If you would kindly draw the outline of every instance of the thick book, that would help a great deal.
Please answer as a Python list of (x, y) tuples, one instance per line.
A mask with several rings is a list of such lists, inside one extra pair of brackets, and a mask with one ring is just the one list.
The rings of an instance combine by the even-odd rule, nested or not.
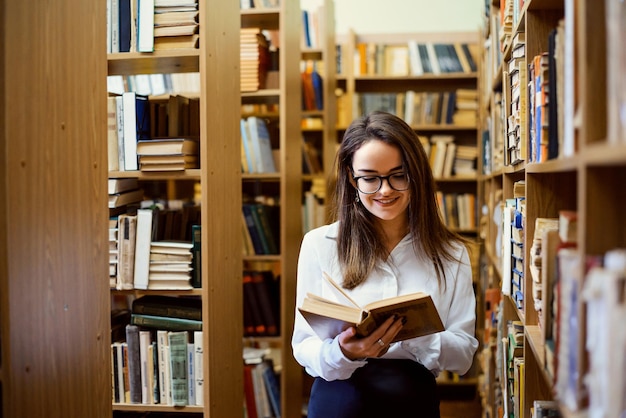
[(173, 155), (178, 154), (189, 155), (198, 154), (199, 145), (197, 138), (185, 137), (177, 137), (175, 138), (158, 138), (142, 140), (138, 141), (137, 146), (137, 153), (139, 156), (148, 155)]
[(182, 318), (161, 316), (133, 313), (131, 315), (131, 324), (143, 327), (163, 330), (194, 331), (198, 331), (202, 330), (202, 321)]
[(364, 337), (369, 335), (387, 319), (391, 316), (396, 315), (405, 319), (405, 324), (392, 342), (400, 341), (444, 331), (444, 327), (431, 296), (422, 292), (408, 294), (385, 299), (361, 306), (352, 300), (329, 276), (324, 273), (326, 280), (344, 297), (351, 302), (353, 306), (344, 305), (309, 293), (298, 310), (321, 339), (333, 338), (341, 332), (351, 326), (356, 327), (357, 335)]
[(139, 189), (139, 184), (137, 178), (108, 178), (108, 195), (122, 193)]
[(132, 304), (132, 313), (141, 314), (190, 319), (194, 320), (201, 321), (202, 317), (202, 302), (200, 298), (194, 297), (182, 297), (162, 295), (145, 295), (134, 300)]

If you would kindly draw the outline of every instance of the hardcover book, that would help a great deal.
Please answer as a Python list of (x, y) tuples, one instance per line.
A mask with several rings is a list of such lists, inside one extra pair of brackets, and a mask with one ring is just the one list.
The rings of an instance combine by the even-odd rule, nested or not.
[(357, 336), (366, 337), (371, 333), (389, 317), (395, 315), (405, 318), (406, 322), (403, 327), (392, 342), (399, 341), (440, 332), (445, 329), (430, 295), (421, 292), (398, 296), (377, 301), (361, 307), (355, 302), (328, 276), (324, 273), (326, 280), (350, 302), (353, 306), (344, 305), (309, 293), (298, 310), (321, 339), (333, 338), (348, 327), (354, 326), (357, 330)]

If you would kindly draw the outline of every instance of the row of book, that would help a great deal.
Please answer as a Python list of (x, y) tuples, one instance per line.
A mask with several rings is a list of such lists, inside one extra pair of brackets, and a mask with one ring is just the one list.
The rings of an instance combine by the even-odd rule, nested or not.
[(429, 138), (425, 136), (420, 136), (420, 141), (428, 157), (433, 175), (436, 179), (449, 178), (453, 176), (460, 177), (475, 177), (477, 173), (476, 167), (478, 155), (477, 147), (473, 145), (465, 145), (456, 143), (454, 135), (437, 134), (439, 135), (433, 135)]
[(449, 227), (453, 229), (468, 231), (475, 230), (477, 227), (476, 216), (477, 218), (476, 201), (476, 195), (472, 193), (444, 193), (437, 190), (436, 195), (441, 216), (445, 224)]
[(302, 110), (304, 111), (323, 110), (324, 106), (323, 87), (323, 80), (318, 68), (318, 62), (310, 60), (304, 62), (301, 74), (302, 98)]
[(523, 309), (524, 301), (524, 279), (526, 275), (524, 266), (525, 260), (524, 241), (525, 215), (525, 181), (521, 180), (514, 183), (513, 198), (507, 199), (504, 206), (502, 224), (503, 232), (502, 241), (503, 269), (502, 290), (503, 294), (511, 297), (518, 309)]
[(243, 270), (243, 293), (244, 297), (243, 308), (243, 316), (244, 336), (249, 337), (272, 336), (276, 336), (280, 335), (280, 277), (276, 276), (271, 270)]
[(410, 90), (405, 92), (367, 93), (355, 93), (353, 100), (355, 104), (353, 111), (357, 114), (366, 114), (376, 110), (382, 110), (396, 115), (402, 118), (411, 126), (428, 125), (441, 125), (476, 126), (478, 105), (478, 98), (476, 89), (458, 89), (454, 91), (442, 92), (417, 92)]
[(358, 42), (354, 54), (354, 76), (374, 75), (387, 76), (418, 76), (426, 74), (459, 73), (473, 73), (477, 71), (478, 54), (477, 45), (459, 42), (449, 43), (419, 42), (413, 40), (403, 44), (392, 44), (369, 42)]
[(244, 246), (243, 247), (243, 255), (275, 255), (280, 254), (280, 239), (279, 226), (280, 206), (272, 204), (252, 202), (242, 204), (242, 230)]
[(242, 149), (241, 158), (242, 172), (251, 174), (266, 173), (277, 173), (277, 164), (272, 145), (272, 138), (266, 120), (262, 118), (254, 116), (240, 119), (240, 129)]
[(126, 309), (118, 309), (122, 312), (111, 319), (118, 331), (112, 330), (111, 358), (112, 364), (112, 400), (116, 403), (154, 404), (183, 406), (183, 405), (203, 405), (203, 351), (201, 298), (194, 296), (171, 296), (150, 294), (137, 298), (133, 298), (129, 309), (127, 300), (124, 304)]
[(130, 52), (151, 52), (155, 50), (178, 48), (197, 48), (199, 41), (199, 16), (197, 0), (107, 0), (107, 53)]
[[(200, 257), (201, 239), (201, 227), (199, 223), (199, 208), (195, 207), (191, 210), (163, 210), (153, 207), (141, 207), (135, 211), (125, 212), (110, 218), (109, 231), (109, 279), (111, 288), (120, 290), (143, 289), (167, 289), (188, 290), (201, 287)], [(191, 236), (190, 241), (165, 239), (174, 236), (180, 237), (187, 228)]]
[(186, 95), (199, 96), (200, 92), (200, 73), (196, 72), (188, 73), (147, 74), (117, 75), (109, 75), (107, 78), (107, 91), (111, 93), (120, 94), (126, 91), (134, 91), (138, 94), (148, 96), (157, 96), (171, 94), (182, 94)]
[(125, 92), (120, 95), (110, 95), (108, 99), (108, 163), (110, 171), (176, 171), (199, 167), (199, 100), (180, 95), (172, 95), (163, 100), (151, 100), (134, 92)]
[(244, 395), (244, 418), (281, 417), (280, 388), (280, 384), (279, 371), (277, 371), (277, 365), (272, 357), (264, 350), (260, 349), (244, 348), (244, 365), (243, 369)]

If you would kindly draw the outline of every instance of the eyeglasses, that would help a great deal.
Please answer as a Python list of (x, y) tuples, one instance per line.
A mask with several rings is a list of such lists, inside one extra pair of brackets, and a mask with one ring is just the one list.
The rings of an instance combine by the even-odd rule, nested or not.
[(384, 180), (386, 180), (391, 188), (397, 191), (406, 191), (409, 187), (409, 176), (405, 173), (395, 173), (385, 176), (368, 175), (353, 177), (357, 188), (361, 193), (368, 194), (373, 194), (377, 192), (381, 189)]

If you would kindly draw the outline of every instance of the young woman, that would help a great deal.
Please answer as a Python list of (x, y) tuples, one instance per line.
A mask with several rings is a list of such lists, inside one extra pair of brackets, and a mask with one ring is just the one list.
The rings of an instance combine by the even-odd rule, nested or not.
[(352, 299), (361, 305), (385, 298), (421, 291), (431, 295), (445, 327), (444, 332), (388, 344), (402, 327), (402, 318), (390, 318), (368, 337), (357, 338), (354, 328), (348, 328), (332, 339), (321, 340), (297, 311), (292, 343), (295, 359), (315, 378), (309, 403), (308, 418), (421, 417), (439, 417), (439, 405), (435, 377), (442, 369), (464, 374), (470, 368), (478, 343), (475, 337), (475, 297), (472, 285), (472, 272), (464, 240), (445, 227), (440, 216), (435, 195), (436, 187), (426, 154), (415, 132), (401, 119), (389, 113), (374, 112), (353, 122), (346, 131), (337, 156), (335, 202), (337, 222), (310, 231), (303, 239), (299, 255), (296, 306), (300, 306), (307, 292), (340, 302), (337, 292), (323, 280), (323, 272), (339, 282)]

